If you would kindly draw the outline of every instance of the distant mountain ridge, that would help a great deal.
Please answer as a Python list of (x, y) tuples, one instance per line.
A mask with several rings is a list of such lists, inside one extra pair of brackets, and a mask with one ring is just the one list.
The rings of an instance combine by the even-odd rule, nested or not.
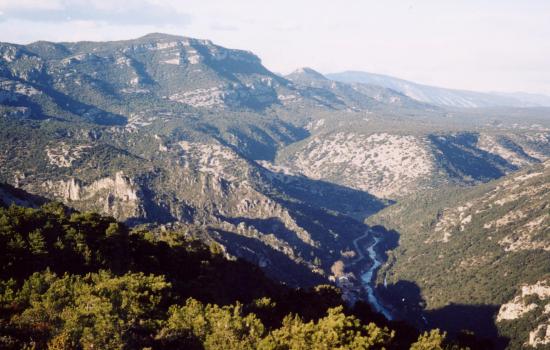
[(354, 83), (353, 82), (345, 83), (329, 79), (321, 73), (307, 67), (302, 67), (284, 77), (297, 85), (314, 89), (319, 93), (329, 94), (334, 95), (334, 98), (357, 110), (369, 110), (375, 108), (380, 109), (380, 107), (387, 109), (387, 106), (408, 108), (426, 111), (434, 110), (434, 106), (422, 103), (409, 97), (402, 93), (379, 85)]
[(349, 83), (357, 83), (377, 85), (397, 91), (415, 100), (440, 106), (463, 108), (503, 107), (535, 107), (550, 106), (550, 97), (545, 95), (521, 93), (486, 93), (438, 87), (421, 84), (386, 75), (357, 71), (344, 71), (344, 72), (325, 74), (326, 77), (333, 80)]

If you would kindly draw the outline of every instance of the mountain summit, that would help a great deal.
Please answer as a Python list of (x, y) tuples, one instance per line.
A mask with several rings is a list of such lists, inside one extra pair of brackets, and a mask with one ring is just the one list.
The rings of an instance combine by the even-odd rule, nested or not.
[(307, 67), (302, 67), (285, 76), (288, 79), (292, 81), (301, 81), (299, 82), (311, 81), (328, 80), (323, 74), (319, 73), (319, 72)]

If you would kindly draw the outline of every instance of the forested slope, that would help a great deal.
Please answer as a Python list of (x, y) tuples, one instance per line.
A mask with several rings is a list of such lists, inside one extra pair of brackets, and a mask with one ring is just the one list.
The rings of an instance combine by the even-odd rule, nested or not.
[[(209, 247), (188, 235), (174, 233), (154, 234), (148, 231), (130, 232), (127, 227), (111, 218), (92, 213), (77, 213), (55, 202), (34, 209), (16, 206), (0, 207), (0, 347), (9, 349), (32, 348), (67, 349), (130, 349), (147, 347), (158, 349), (184, 348), (189, 349), (330, 349), (408, 348), (419, 334), (401, 323), (388, 324), (378, 315), (373, 314), (365, 304), (358, 303), (353, 310), (343, 306), (338, 289), (328, 285), (320, 285), (310, 290), (292, 289), (267, 279), (257, 267), (241, 260), (227, 260), (215, 243)], [(443, 342), (443, 335), (438, 332), (423, 335), (416, 346)]]
[[(484, 326), (495, 324), (501, 334), (511, 339), (510, 348), (520, 348), (525, 344), (542, 347), (550, 344), (549, 328), (550, 274), (550, 162), (545, 162), (495, 181), (468, 189), (458, 188), (426, 193), (414, 196), (381, 212), (371, 219), (371, 223), (377, 222), (395, 230), (400, 234), (399, 246), (389, 253), (389, 261), (379, 274), (380, 281), (386, 275), (388, 287), (379, 289), (389, 298), (403, 299), (404, 286), (416, 286), (430, 326), (447, 326), (457, 329), (464, 327), (477, 331), (497, 332)], [(472, 307), (471, 315), (476, 315), (475, 308), (487, 316), (477, 318), (467, 325), (460, 323), (457, 317), (442, 317), (433, 311), (437, 309), (448, 308), (454, 305), (464, 305)]]

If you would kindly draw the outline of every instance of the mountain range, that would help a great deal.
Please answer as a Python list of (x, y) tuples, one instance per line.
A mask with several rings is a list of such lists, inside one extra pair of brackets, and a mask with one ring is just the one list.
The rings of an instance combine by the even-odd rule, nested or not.
[(514, 93), (484, 93), (464, 90), (450, 89), (421, 84), (385, 75), (356, 71), (347, 71), (343, 72), (327, 74), (327, 77), (334, 80), (349, 83), (357, 83), (380, 86), (390, 89), (403, 94), (415, 100), (440, 106), (462, 108), (477, 108), (502, 106), (511, 107), (535, 107), (550, 106), (550, 97), (540, 94), (534, 94), (518, 92)]
[[(331, 281), (342, 289), (349, 303), (367, 296), (359, 275), (373, 263), (368, 258), (357, 262), (358, 237), (372, 243), (375, 235), (386, 242), (376, 249), (388, 260), (382, 268), (393, 291), (399, 291), (405, 278), (426, 294), (428, 310), (443, 309), (451, 302), (469, 303), (466, 290), (457, 298), (446, 291), (450, 284), (443, 277), (448, 270), (429, 269), (440, 261), (445, 269), (456, 263), (442, 251), (452, 246), (465, 252), (463, 260), (480, 267), (478, 285), (496, 284), (494, 288), (484, 288), (476, 303), (489, 303), (492, 298), (503, 305), (523, 290), (523, 285), (546, 284), (548, 267), (540, 262), (548, 257), (546, 221), (520, 232), (488, 226), (496, 240), (510, 243), (478, 245), (487, 251), (469, 251), (461, 245), (482, 241), (489, 231), (479, 231), (479, 225), (489, 224), (489, 218), (477, 219), (475, 210), (489, 210), (477, 195), (503, 183), (497, 200), (531, 184), (517, 178), (521, 173), (545, 171), (550, 154), (550, 109), (515, 98), (432, 88), (359, 74), (324, 75), (305, 67), (283, 77), (268, 70), (252, 52), (228, 49), (205, 40), (155, 33), (134, 40), (66, 43), (38, 42), (26, 45), (0, 43), (0, 181), (39, 198), (57, 200), (80, 211), (93, 211), (114, 217), (137, 229), (141, 227), (162, 232), (168, 231), (192, 232), (204, 241), (219, 244), (227, 258), (243, 258), (261, 267), (269, 277), (292, 286), (306, 287)], [(477, 327), (476, 332), (497, 344), (517, 348), (530, 338), (529, 332), (508, 330), (516, 326), (496, 321), (498, 306), (489, 309), (495, 328)], [(517, 248), (533, 275), (487, 280), (497, 266), (483, 256), (508, 256), (509, 245)], [(394, 306), (396, 316), (417, 324), (426, 311), (408, 312), (399, 303)], [(427, 209), (404, 224), (398, 220), (414, 212), (422, 197)], [(391, 305), (397, 294), (383, 291), (379, 273), (377, 293)], [(536, 210), (547, 210), (547, 196), (530, 197)], [(431, 326), (450, 327), (441, 313), (428, 318)], [(424, 263), (408, 266), (405, 262), (423, 255), (431, 255)], [(17, 202), (11, 191), (0, 193), (6, 203)], [(502, 343), (495, 330), (502, 330), (512, 340)], [(537, 186), (543, 189), (549, 178), (541, 176)], [(443, 252), (435, 256), (426, 240)], [(536, 335), (536, 345), (550, 340)], [(542, 320), (538, 332), (549, 329)], [(413, 230), (420, 224), (426, 234)], [(497, 214), (485, 214), (498, 221)], [(465, 219), (464, 229), (456, 228)], [(528, 192), (516, 198), (529, 198)]]

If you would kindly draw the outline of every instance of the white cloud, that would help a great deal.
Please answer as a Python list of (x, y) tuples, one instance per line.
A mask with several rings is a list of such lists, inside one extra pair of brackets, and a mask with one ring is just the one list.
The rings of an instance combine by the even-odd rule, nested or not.
[(162, 26), (170, 24), (187, 24), (190, 20), (190, 16), (168, 5), (145, 0), (119, 0), (115, 1), (103, 0), (48, 0), (44, 1), (30, 0), (24, 0), (20, 3), (13, 1), (4, 1), (0, 3), (0, 7), (4, 12), (4, 19), (23, 20), (34, 22), (62, 22), (83, 20), (88, 21), (95, 21), (120, 25), (155, 25)]
[(61, 0), (19, 0), (15, 1), (11, 0), (0, 0), (0, 9), (7, 10), (35, 9), (45, 9), (49, 10), (62, 9), (63, 5)]

